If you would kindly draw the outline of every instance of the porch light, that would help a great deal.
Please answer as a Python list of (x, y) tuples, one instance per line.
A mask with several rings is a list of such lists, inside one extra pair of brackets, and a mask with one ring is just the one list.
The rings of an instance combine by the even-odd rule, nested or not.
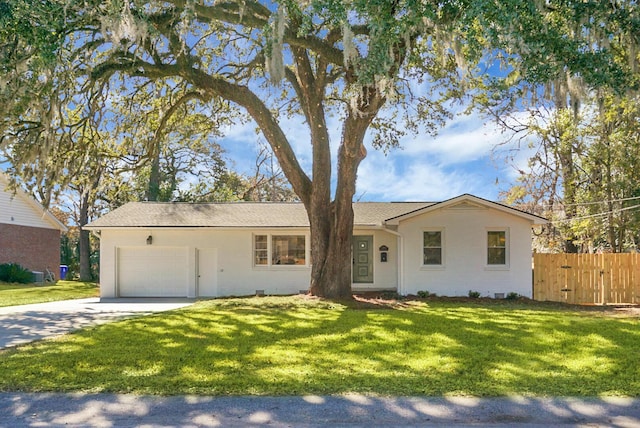
[(152, 245), (152, 243), (153, 239), (151, 235), (149, 235), (146, 240), (147, 245)]

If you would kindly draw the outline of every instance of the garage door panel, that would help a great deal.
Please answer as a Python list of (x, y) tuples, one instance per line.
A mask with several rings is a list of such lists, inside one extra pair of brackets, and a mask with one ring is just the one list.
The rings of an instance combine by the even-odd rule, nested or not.
[(118, 284), (120, 297), (185, 297), (187, 293), (187, 249), (179, 247), (123, 247), (118, 249)]

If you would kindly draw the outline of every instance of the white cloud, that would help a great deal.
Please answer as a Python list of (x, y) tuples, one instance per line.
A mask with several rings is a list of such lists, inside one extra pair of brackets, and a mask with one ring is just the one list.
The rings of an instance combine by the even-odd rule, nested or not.
[[(512, 135), (503, 131), (498, 125), (477, 115), (456, 116), (435, 138), (429, 136), (407, 137), (402, 143), (403, 149), (392, 151), (387, 158), (379, 152), (370, 150), (369, 155), (362, 163), (359, 172), (357, 197), (367, 200), (443, 200), (464, 193), (470, 193), (493, 200), (498, 199), (500, 192), (506, 190), (515, 183), (519, 170), (528, 170), (528, 160), (535, 151), (527, 146), (531, 138), (520, 141), (514, 139), (511, 143), (506, 143)], [(512, 120), (525, 122), (530, 115), (526, 111), (514, 115)]]
[(437, 201), (444, 200), (465, 193), (470, 193), (493, 200), (497, 199), (500, 191), (505, 190), (514, 182), (517, 175), (516, 167), (524, 168), (531, 152), (524, 147), (517, 151), (507, 151), (516, 148), (508, 145), (497, 146), (507, 140), (508, 135), (502, 133), (498, 126), (476, 115), (458, 116), (435, 138), (429, 136), (415, 137), (403, 142), (403, 149), (393, 151), (386, 157), (380, 152), (370, 151), (368, 157), (362, 163), (359, 171), (357, 196), (365, 200), (389, 200), (402, 201), (406, 200)]
[(474, 173), (459, 169), (447, 171), (422, 159), (417, 158), (410, 161), (394, 162), (391, 155), (388, 159), (382, 156), (377, 158), (371, 157), (364, 160), (359, 169), (356, 198), (369, 201), (441, 201), (465, 193), (473, 193), (477, 187), (478, 180)]
[(505, 137), (496, 125), (483, 119), (476, 115), (456, 116), (435, 138), (427, 135), (420, 137), (412, 137), (407, 141), (403, 141), (404, 152), (413, 156), (428, 154), (433, 157), (441, 166), (454, 165), (479, 159), (485, 156), (498, 144), (504, 141)]

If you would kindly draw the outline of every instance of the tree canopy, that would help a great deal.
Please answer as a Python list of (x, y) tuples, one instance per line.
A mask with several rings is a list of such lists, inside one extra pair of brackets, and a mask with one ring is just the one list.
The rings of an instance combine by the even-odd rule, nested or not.
[[(519, 166), (520, 181), (506, 193), (506, 199), (550, 219), (553, 225), (540, 237), (542, 248), (553, 251), (623, 251), (637, 246), (638, 238), (634, 231), (638, 220), (633, 201), (637, 193), (635, 165), (637, 158), (638, 111), (632, 107), (638, 99), (639, 76), (638, 71), (639, 11), (636, 2), (546, 2), (545, 6), (556, 24), (555, 38), (538, 37), (542, 49), (548, 44), (556, 51), (565, 53), (555, 58), (546, 55), (544, 50), (535, 50), (544, 60), (531, 63), (527, 58), (528, 49), (519, 49), (523, 68), (530, 70), (507, 88), (494, 85), (492, 96), (484, 96), (483, 105), (505, 128), (518, 147), (523, 143), (532, 153), (527, 167)], [(525, 77), (533, 72), (536, 78)]]

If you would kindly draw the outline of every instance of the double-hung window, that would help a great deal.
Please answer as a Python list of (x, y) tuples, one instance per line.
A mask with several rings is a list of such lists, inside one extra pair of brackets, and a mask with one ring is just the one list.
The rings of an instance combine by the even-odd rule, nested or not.
[(504, 230), (492, 230), (487, 232), (487, 264), (490, 266), (506, 266), (508, 261), (507, 256), (508, 249), (507, 242), (507, 232)]
[(268, 235), (254, 235), (254, 264), (257, 266), (264, 266), (268, 265)]
[(254, 254), (254, 266), (304, 266), (307, 264), (306, 239), (306, 235), (254, 235), (254, 244), (253, 248)]
[(423, 231), (423, 266), (443, 266), (443, 261), (442, 230), (429, 230), (427, 231)]

